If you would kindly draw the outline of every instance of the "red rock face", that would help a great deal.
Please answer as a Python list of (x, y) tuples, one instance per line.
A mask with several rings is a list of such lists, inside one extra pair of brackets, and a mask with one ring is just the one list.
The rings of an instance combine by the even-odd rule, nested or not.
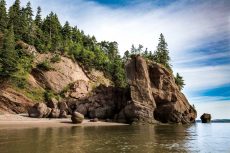
[(156, 63), (151, 62), (147, 61), (140, 56), (133, 56), (131, 60), (127, 63), (126, 68), (128, 83), (130, 85), (131, 93), (131, 100), (130, 104), (125, 107), (122, 113), (131, 120), (139, 122), (153, 122), (156, 120), (165, 123), (190, 123), (195, 121), (196, 115), (196, 111), (189, 103), (183, 93), (182, 94), (176, 84), (172, 73), (162, 66)]
[(149, 62), (140, 56), (133, 56), (131, 60), (127, 62), (126, 67), (127, 80), (129, 85), (129, 89), (121, 89), (113, 87), (100, 86), (94, 90), (90, 96), (86, 96), (85, 98), (80, 100), (78, 99), (69, 102), (69, 106), (72, 107), (73, 111), (77, 111), (90, 118), (108, 119), (113, 119), (118, 122), (135, 123), (154, 123), (158, 122), (169, 123), (181, 123), (185, 124), (194, 122), (196, 117), (196, 112), (194, 108), (189, 104), (185, 96), (180, 91), (175, 83), (172, 73), (162, 66), (153, 62)]
[(20, 113), (26, 113), (28, 108), (32, 106), (33, 104), (33, 102), (22, 94), (16, 91), (11, 88), (7, 87), (0, 87), (0, 112), (3, 113), (9, 113), (13, 114)]

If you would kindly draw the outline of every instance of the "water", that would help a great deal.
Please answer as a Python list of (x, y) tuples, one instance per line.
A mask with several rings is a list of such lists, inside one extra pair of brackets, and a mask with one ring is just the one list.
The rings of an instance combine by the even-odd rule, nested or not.
[(198, 123), (190, 126), (180, 125), (169, 125), (135, 126), (124, 126), (102, 127), (66, 127), (48, 128), (12, 129), (0, 129), (0, 153), (160, 153), (177, 152), (181, 153), (185, 152), (218, 153), (230, 153), (230, 123), (220, 123), (204, 124)]

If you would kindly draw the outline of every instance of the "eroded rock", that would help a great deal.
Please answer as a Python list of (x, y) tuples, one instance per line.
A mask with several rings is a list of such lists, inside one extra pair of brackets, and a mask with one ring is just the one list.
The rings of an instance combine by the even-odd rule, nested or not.
[(211, 121), (211, 114), (205, 113), (200, 117), (200, 118), (203, 124), (204, 123), (210, 123)]
[(84, 115), (82, 115), (82, 114), (75, 111), (75, 113), (74, 111), (71, 117), (71, 119), (74, 124), (78, 124), (82, 123), (84, 119)]
[(31, 107), (28, 111), (29, 116), (35, 118), (44, 118), (49, 116), (51, 112), (51, 108), (49, 108), (45, 105), (47, 104), (41, 103), (36, 103), (35, 105)]

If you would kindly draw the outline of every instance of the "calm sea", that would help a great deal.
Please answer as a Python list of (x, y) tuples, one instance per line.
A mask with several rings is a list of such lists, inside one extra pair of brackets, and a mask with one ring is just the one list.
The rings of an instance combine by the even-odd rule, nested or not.
[(207, 124), (198, 123), (189, 126), (181, 125), (163, 125), (141, 126), (123, 126), (101, 127), (67, 127), (49, 128), (13, 129), (0, 129), (0, 153), (172, 153), (177, 152), (181, 153), (185, 152), (198, 153), (230, 153), (230, 123), (215, 123)]

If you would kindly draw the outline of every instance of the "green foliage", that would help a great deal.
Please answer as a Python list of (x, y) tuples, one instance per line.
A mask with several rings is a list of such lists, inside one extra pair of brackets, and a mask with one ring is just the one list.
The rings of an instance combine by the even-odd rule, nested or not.
[(0, 59), (1, 67), (0, 76), (4, 77), (8, 77), (12, 75), (18, 70), (17, 67), (18, 59), (18, 55), (16, 51), (15, 50), (15, 45), (14, 34), (13, 27), (12, 27), (9, 29), (10, 30), (5, 32), (5, 36), (3, 42), (3, 46), (0, 51)]
[(56, 54), (49, 60), (53, 63), (57, 63), (61, 61), (61, 59), (60, 55)]
[(53, 69), (49, 61), (47, 60), (46, 60), (42, 62), (37, 65), (37, 69), (38, 68), (42, 70), (47, 71), (53, 70)]
[[(70, 26), (68, 21), (62, 26), (59, 21), (58, 17), (55, 13), (51, 12), (44, 20), (41, 17), (41, 8), (38, 6), (34, 21), (33, 18), (33, 11), (30, 2), (27, 3), (26, 7), (20, 7), (20, 0), (16, 0), (14, 4), (9, 8), (8, 14), (7, 13), (5, 7), (5, 0), (0, 0), (0, 26), (7, 23), (7, 27), (9, 32), (10, 27), (13, 27), (14, 36), (15, 40), (21, 40), (31, 45), (34, 45), (38, 51), (42, 53), (51, 52), (58, 52), (58, 54), (66, 55), (81, 63), (86, 69), (91, 70), (92, 68), (97, 69), (102, 71), (113, 80), (116, 86), (124, 86), (125, 82), (125, 75), (123, 67), (124, 66), (123, 62), (118, 53), (118, 46), (117, 42), (110, 42), (106, 41), (98, 42), (94, 36), (90, 36), (85, 34), (75, 26), (75, 27)], [(32, 64), (27, 56), (22, 54), (20, 50), (14, 50), (11, 46), (11, 51), (8, 51), (10, 46), (4, 50), (1, 49), (1, 52), (6, 51), (12, 55), (6, 60), (1, 57), (0, 60), (0, 70), (1, 74), (6, 74), (6, 63), (10, 65), (12, 64), (11, 68), (16, 68), (10, 71), (17, 75), (22, 76), (29, 72), (31, 68)], [(50, 62), (54, 63), (60, 61), (60, 55), (56, 55), (49, 61), (44, 61), (36, 66), (43, 70), (47, 71), (52, 69)], [(9, 20), (5, 20), (5, 16), (9, 15)], [(6, 38), (9, 40), (13, 40), (8, 37)], [(2, 48), (1, 45), (1, 39), (0, 42), (0, 48)], [(20, 54), (18, 58), (17, 56), (18, 52)]]
[(44, 93), (44, 95), (45, 101), (49, 101), (53, 98), (55, 98), (55, 95), (53, 91), (51, 90), (46, 90)]
[(162, 33), (160, 35), (159, 42), (157, 48), (157, 49), (154, 54), (153, 56), (153, 60), (163, 65), (170, 70), (171, 70), (171, 66), (169, 62), (170, 62), (169, 51), (167, 47), (168, 46)]
[(115, 86), (121, 87), (125, 87), (127, 85), (125, 75), (124, 66), (121, 59), (117, 58), (117, 60), (116, 58), (112, 64), (112, 69), (110, 71), (112, 72), (110, 72), (113, 77), (113, 81), (115, 84)]
[(182, 76), (178, 75), (180, 74), (178, 72), (175, 77), (175, 82), (181, 91), (183, 89), (185, 84)]
[(7, 20), (8, 22), (6, 8), (6, 4), (5, 0), (0, 0), (0, 32), (4, 32), (4, 31), (7, 27)]
[(34, 22), (35, 22), (35, 23), (38, 27), (39, 28), (43, 27), (42, 26), (42, 22), (41, 13), (41, 7), (39, 7), (38, 6), (37, 11)]

